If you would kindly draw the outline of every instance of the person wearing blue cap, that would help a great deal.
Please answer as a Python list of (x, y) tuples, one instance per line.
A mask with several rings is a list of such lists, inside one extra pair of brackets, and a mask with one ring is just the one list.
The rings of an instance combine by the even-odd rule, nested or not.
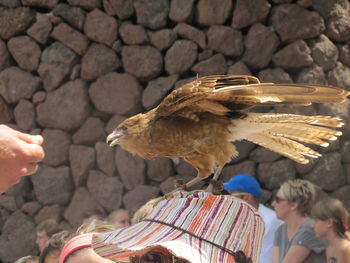
[(224, 184), (224, 189), (232, 195), (243, 200), (251, 205), (257, 209), (263, 220), (265, 224), (265, 233), (263, 238), (263, 242), (260, 257), (260, 263), (272, 263), (272, 251), (274, 239), (274, 235), (276, 230), (283, 222), (276, 218), (275, 212), (271, 209), (259, 203), (259, 199), (261, 195), (261, 188), (259, 183), (253, 176), (246, 174), (240, 174), (232, 177), (229, 181)]

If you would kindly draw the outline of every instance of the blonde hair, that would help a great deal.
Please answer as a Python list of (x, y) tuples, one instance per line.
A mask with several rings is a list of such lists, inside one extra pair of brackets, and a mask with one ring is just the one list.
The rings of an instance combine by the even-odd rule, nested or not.
[(294, 202), (298, 204), (297, 211), (303, 216), (309, 215), (312, 207), (314, 203), (316, 194), (315, 188), (313, 184), (306, 180), (298, 179), (290, 180), (285, 182), (281, 185), (280, 190), (288, 202)]
[(147, 216), (160, 201), (165, 199), (166, 198), (162, 196), (150, 200), (138, 209), (134, 214), (131, 220), (131, 223), (132, 225), (140, 222)]
[(95, 219), (90, 222), (86, 224), (82, 224), (77, 230), (75, 234), (75, 235), (79, 235), (87, 233), (93, 233), (93, 232), (97, 233), (101, 233), (108, 232), (112, 231), (116, 229), (116, 226), (105, 220)]
[(340, 200), (333, 198), (326, 198), (319, 201), (312, 209), (311, 214), (312, 218), (324, 221), (329, 219), (333, 219), (333, 229), (336, 234), (337, 235), (342, 238), (350, 239), (350, 233), (347, 231), (348, 229), (349, 213), (344, 205)]

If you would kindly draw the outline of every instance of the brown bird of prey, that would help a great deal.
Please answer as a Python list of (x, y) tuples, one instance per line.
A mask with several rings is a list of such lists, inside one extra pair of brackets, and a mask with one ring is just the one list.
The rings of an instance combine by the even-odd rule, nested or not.
[(215, 172), (214, 178), (218, 176), (223, 166), (239, 153), (231, 142), (242, 140), (247, 140), (269, 149), (300, 163), (309, 163), (307, 157), (318, 158), (320, 154), (301, 143), (313, 144), (325, 147), (329, 145), (327, 141), (336, 140), (342, 133), (331, 128), (341, 127), (343, 123), (339, 118), (327, 116), (308, 116), (291, 114), (263, 113), (247, 112), (249, 108), (256, 106), (287, 104), (336, 103), (344, 102), (349, 92), (339, 88), (309, 84), (284, 84), (262, 83), (255, 77), (242, 75), (213, 75), (197, 79), (173, 91), (155, 108), (145, 113), (141, 113), (124, 120), (107, 138), (107, 142), (111, 147), (118, 144), (125, 150), (146, 159), (152, 159), (156, 157), (181, 157), (198, 171), (197, 177), (186, 184), (188, 188)]

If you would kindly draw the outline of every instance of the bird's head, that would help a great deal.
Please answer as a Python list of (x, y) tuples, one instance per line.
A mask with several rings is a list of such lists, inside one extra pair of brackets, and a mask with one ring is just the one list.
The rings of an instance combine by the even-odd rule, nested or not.
[(118, 125), (113, 131), (113, 132), (108, 135), (106, 139), (106, 143), (111, 147), (112, 147), (118, 144), (122, 144), (120, 143), (127, 138), (136, 137), (138, 133), (141, 128), (140, 123), (142, 119), (142, 114), (138, 114), (136, 115), (131, 117), (125, 120)]

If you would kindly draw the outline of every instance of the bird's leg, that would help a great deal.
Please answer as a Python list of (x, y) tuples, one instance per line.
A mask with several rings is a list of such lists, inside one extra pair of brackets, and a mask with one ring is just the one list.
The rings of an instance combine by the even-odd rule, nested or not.
[(185, 184), (185, 189), (189, 189), (190, 188), (203, 180), (203, 178), (196, 176), (195, 178)]
[[(217, 180), (219, 177), (222, 171), (223, 167), (224, 166), (218, 166), (216, 169), (212, 179), (212, 181), (217, 181)], [(212, 183), (210, 183), (206, 190), (206, 191), (211, 192), (213, 192), (214, 188)]]

